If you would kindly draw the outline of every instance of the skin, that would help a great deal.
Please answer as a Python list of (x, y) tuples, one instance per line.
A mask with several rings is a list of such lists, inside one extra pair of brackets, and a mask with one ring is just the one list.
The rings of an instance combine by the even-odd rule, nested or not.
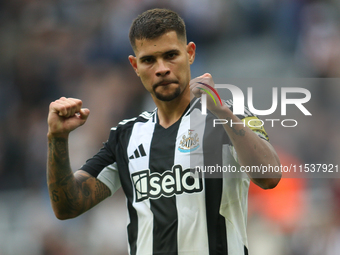
[(84, 124), (90, 112), (88, 109), (81, 109), (82, 103), (80, 99), (66, 98), (63, 97), (51, 103), (49, 108), (48, 123), (48, 148), (47, 171), (47, 181), (52, 207), (57, 218), (60, 219), (66, 219), (73, 218), (88, 210), (106, 198), (110, 195), (110, 191), (107, 186), (86, 172), (81, 170), (73, 173), (70, 166), (68, 147), (68, 136), (71, 131)]
[[(190, 81), (190, 65), (194, 62), (196, 45), (191, 42), (186, 45), (185, 40), (179, 39), (173, 30), (154, 40), (136, 40), (135, 56), (129, 56), (130, 63), (146, 88), (150, 93), (158, 108), (159, 124), (166, 128), (170, 126), (178, 120), (183, 113), (190, 101), (191, 96), (200, 97), (203, 91), (197, 88), (203, 86), (196, 82), (199, 81), (209, 84), (214, 87), (214, 83), (211, 75), (207, 73)], [(239, 162), (242, 166), (258, 166), (263, 165), (280, 166), (279, 158), (274, 149), (268, 142), (260, 138), (248, 127), (241, 125), (224, 125), (224, 128), (231, 140), (238, 154)], [(226, 105), (215, 105), (210, 97), (207, 97), (207, 108), (219, 118), (235, 122), (242, 122), (239, 118), (234, 115)], [(268, 173), (258, 178), (250, 173), (248, 173), (251, 180), (260, 187), (266, 189), (270, 189), (275, 187), (281, 179), (281, 173)], [(159, 100), (161, 96), (165, 97), (170, 95), (174, 95), (179, 88), (182, 93), (171, 101)], [(161, 81), (175, 81), (164, 86), (157, 86)], [(174, 56), (168, 54), (175, 51), (179, 53)]]
[[(228, 120), (228, 124), (224, 124), (223, 126), (229, 137), (238, 155), (238, 161), (241, 166), (280, 166), (280, 160), (275, 150), (270, 143), (262, 139), (247, 126), (240, 124), (229, 125), (232, 123), (243, 123), (238, 117), (234, 115), (227, 105), (222, 106), (213, 102), (212, 98), (208, 96), (207, 99), (207, 107), (217, 118)], [(262, 174), (259, 179), (259, 174), (247, 173), (249, 177), (255, 184), (264, 189), (271, 189), (277, 186), (282, 176), (281, 172), (269, 172)], [(198, 89), (198, 87), (204, 88), (202, 85), (196, 82), (201, 82), (214, 87), (214, 83), (211, 74), (207, 73), (190, 81), (190, 88), (195, 97), (200, 97), (202, 94), (202, 90)]]
[[(196, 45), (192, 42), (186, 44), (185, 39), (179, 39), (175, 31), (171, 31), (155, 39), (151, 40), (144, 39), (140, 40), (136, 40), (136, 46), (134, 50), (135, 56), (130, 55), (129, 60), (131, 65), (141, 80), (147, 91), (149, 91), (155, 103), (158, 108), (159, 124), (166, 128), (170, 126), (178, 120), (190, 102), (190, 88), (188, 85), (190, 81), (190, 65), (194, 62)], [(169, 101), (165, 101), (159, 98), (173, 98)], [(173, 95), (180, 93), (176, 97)]]
[[(191, 81), (190, 66), (194, 61), (196, 45), (192, 42), (187, 43), (185, 39), (178, 38), (176, 32), (171, 31), (155, 39), (150, 40), (144, 39), (136, 41), (135, 56), (129, 55), (129, 62), (141, 80), (144, 86), (150, 93), (158, 109), (159, 124), (167, 128), (177, 121), (182, 115), (193, 96), (200, 97), (202, 91), (196, 87), (200, 86), (196, 81), (201, 80), (214, 86), (211, 74), (205, 74)], [(82, 100), (62, 97), (50, 104), (48, 118), (48, 144), (47, 181), (52, 207), (57, 218), (66, 219), (75, 217), (85, 212), (109, 196), (110, 192), (107, 186), (86, 172), (78, 169), (74, 174), (71, 169), (68, 148), (68, 141), (69, 133), (85, 123), (90, 111), (82, 106)], [(275, 166), (280, 164), (277, 154), (269, 143), (261, 139), (247, 127), (223, 125), (237, 151), (240, 165), (270, 165)], [(215, 105), (208, 96), (207, 108), (221, 119), (233, 120), (235, 122), (241, 122), (230, 110), (226, 105)], [(281, 177), (280, 173), (268, 173), (266, 177), (257, 179), (253, 176), (249, 175), (253, 182), (265, 189), (276, 187)]]

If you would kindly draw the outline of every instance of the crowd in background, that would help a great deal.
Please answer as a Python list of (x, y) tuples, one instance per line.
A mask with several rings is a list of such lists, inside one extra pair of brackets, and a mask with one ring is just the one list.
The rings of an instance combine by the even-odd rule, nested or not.
[[(153, 106), (147, 93), (128, 62), (128, 55), (133, 54), (128, 38), (128, 31), (133, 18), (146, 9), (157, 7), (166, 7), (177, 11), (186, 21), (188, 40), (197, 43), (196, 60), (192, 67), (192, 78), (210, 71), (216, 83), (228, 83), (231, 78), (307, 78), (314, 82), (308, 87), (313, 95), (309, 104), (313, 117), (307, 118), (294, 133), (291, 129), (273, 128), (268, 130), (273, 146), (278, 150), (282, 164), (327, 163), (339, 164), (340, 146), (339, 119), (340, 73), (340, 2), (336, 0), (317, 1), (307, 0), (172, 0), (165, 1), (147, 0), (10, 0), (2, 0), (0, 4), (0, 255), (28, 254), (41, 255), (111, 254), (120, 255), (127, 254), (125, 201), (122, 190), (79, 218), (63, 222), (55, 219), (50, 204), (46, 185), (47, 117), (49, 103), (62, 96), (80, 98), (91, 113), (88, 122), (70, 135), (70, 153), (72, 170), (76, 170), (90, 157), (95, 154), (107, 139), (110, 128), (123, 119), (134, 117), (146, 109), (151, 110)], [(250, 254), (305, 255), (335, 255), (340, 253), (340, 179), (334, 178), (284, 178), (276, 190), (263, 192), (251, 186), (249, 201), (249, 238)]]

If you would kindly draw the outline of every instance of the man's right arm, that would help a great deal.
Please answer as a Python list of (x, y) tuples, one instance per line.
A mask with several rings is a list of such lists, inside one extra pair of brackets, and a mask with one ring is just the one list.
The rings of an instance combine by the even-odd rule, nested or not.
[(68, 136), (71, 131), (84, 124), (89, 114), (89, 109), (81, 109), (82, 103), (79, 99), (66, 98), (62, 98), (50, 104), (48, 123), (49, 128), (48, 135), (47, 181), (52, 207), (57, 218), (66, 219), (73, 218), (85, 212), (109, 196), (111, 192), (107, 186), (97, 179), (86, 172), (81, 170), (73, 173), (70, 166), (68, 147)]

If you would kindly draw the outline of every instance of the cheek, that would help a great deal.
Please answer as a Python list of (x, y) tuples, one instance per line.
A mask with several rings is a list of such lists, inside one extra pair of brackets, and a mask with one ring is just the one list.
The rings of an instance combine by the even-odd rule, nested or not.
[(190, 65), (186, 62), (184, 63), (181, 64), (183, 65), (178, 66), (178, 72), (180, 75), (182, 79), (190, 79)]
[(151, 90), (152, 85), (152, 81), (150, 75), (148, 75), (144, 72), (141, 72), (139, 78), (140, 76), (140, 79), (145, 88), (149, 91)]
[(146, 70), (141, 68), (137, 71), (139, 72), (139, 76), (142, 81), (146, 79), (147, 75)]

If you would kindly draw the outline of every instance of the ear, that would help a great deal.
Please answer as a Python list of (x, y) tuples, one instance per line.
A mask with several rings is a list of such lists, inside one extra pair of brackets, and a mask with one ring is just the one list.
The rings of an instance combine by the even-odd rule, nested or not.
[(135, 72), (136, 72), (137, 76), (139, 76), (138, 68), (137, 67), (137, 58), (135, 56), (131, 55), (130, 54), (128, 58), (131, 65)]
[(194, 62), (195, 58), (195, 53), (196, 47), (195, 43), (191, 42), (190, 41), (186, 47), (187, 49), (186, 48), (189, 58), (189, 63), (192, 64)]

